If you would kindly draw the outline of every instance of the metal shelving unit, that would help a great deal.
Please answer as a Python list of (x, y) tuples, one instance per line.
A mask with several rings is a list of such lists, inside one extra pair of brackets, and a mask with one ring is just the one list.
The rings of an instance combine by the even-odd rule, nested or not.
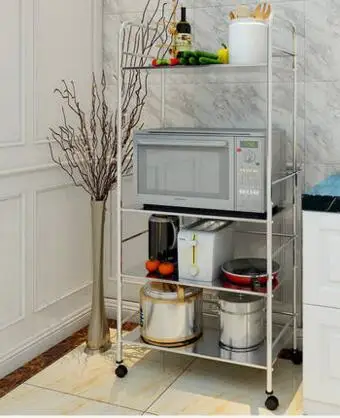
[[(124, 67), (122, 57), (132, 54), (123, 50), (123, 41), (126, 30), (132, 27), (147, 29), (138, 23), (124, 22), (121, 26), (119, 37), (118, 60), (118, 113), (117, 194), (117, 260), (121, 260), (117, 264), (117, 345), (116, 360), (117, 364), (116, 375), (123, 378), (128, 371), (123, 364), (123, 344), (132, 344), (163, 351), (169, 351), (186, 355), (262, 369), (266, 370), (266, 393), (268, 397), (265, 405), (270, 409), (276, 409), (279, 400), (273, 395), (272, 373), (274, 364), (280, 351), (284, 346), (289, 336), (293, 336), (293, 347), (291, 351), (291, 358), (294, 363), (301, 363), (301, 354), (297, 348), (297, 233), (297, 220), (298, 182), (299, 171), (297, 161), (297, 68), (296, 45), (296, 30), (293, 24), (286, 22), (292, 37), (292, 49), (274, 48), (272, 44), (272, 23), (267, 24), (267, 63), (254, 66), (221, 65), (157, 68), (147, 66), (139, 67)], [(204, 214), (174, 209), (170, 212), (166, 211), (146, 210), (136, 205), (122, 206), (122, 155), (121, 151), (122, 139), (121, 125), (122, 121), (122, 72), (131, 70), (160, 71), (161, 77), (162, 127), (165, 120), (165, 87), (164, 72), (185, 72), (189, 68), (196, 72), (225, 71), (236, 69), (240, 72), (245, 68), (265, 68), (267, 75), (267, 124), (266, 129), (267, 137), (266, 186), (266, 216), (261, 218), (230, 216), (212, 212)], [(147, 279), (142, 265), (130, 272), (124, 271), (122, 264), (122, 244), (147, 232), (143, 231), (128, 238), (122, 239), (122, 218), (126, 213), (145, 214), (161, 213), (183, 217), (229, 220), (241, 223), (262, 224), (265, 228), (267, 268), (267, 276), (272, 278), (272, 260), (280, 251), (284, 251), (287, 247), (292, 247), (293, 261), (292, 279), (293, 283), (293, 307), (291, 312), (277, 313), (273, 312), (273, 295), (282, 284), (275, 284), (272, 279), (267, 281), (267, 291), (263, 293), (248, 290), (225, 288), (219, 279), (212, 284), (184, 281), (176, 277), (166, 281), (167, 283), (184, 284), (210, 290), (259, 295), (266, 299), (266, 340), (255, 352), (239, 353), (224, 350), (219, 347), (219, 330), (218, 319), (212, 315), (205, 316), (203, 337), (191, 346), (176, 348), (170, 348), (148, 345), (141, 340), (139, 326), (123, 338), (122, 331), (122, 287), (124, 283), (132, 283), (142, 285), (146, 280), (165, 281), (160, 278)], [(292, 167), (278, 179), (272, 179), (272, 155), (273, 67), (274, 57), (285, 57), (289, 62), (293, 74), (292, 147)], [(292, 204), (284, 210), (292, 211), (293, 222), (292, 233), (288, 234), (272, 232), (276, 216), (272, 211), (272, 186), (277, 183), (291, 181), (293, 185)], [(276, 236), (284, 240), (277, 250), (273, 251), (273, 240)], [(277, 326), (273, 321), (273, 316), (282, 318)]]

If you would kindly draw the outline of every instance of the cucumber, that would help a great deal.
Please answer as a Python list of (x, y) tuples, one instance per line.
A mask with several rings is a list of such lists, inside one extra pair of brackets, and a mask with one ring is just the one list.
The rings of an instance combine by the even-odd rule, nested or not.
[(188, 59), (184, 58), (180, 58), (180, 64), (183, 65), (188, 65)]
[(199, 59), (199, 63), (203, 65), (214, 64), (220, 64), (220, 61), (218, 59), (214, 59), (206, 57), (200, 57)]
[(197, 58), (203, 58), (216, 59), (216, 60), (218, 59), (218, 55), (213, 53), (202, 51), (195, 51), (195, 54)]
[(195, 57), (195, 52), (193, 51), (185, 51), (183, 52), (182, 53), (184, 58), (188, 58), (187, 59), (191, 57)]
[(198, 65), (199, 63), (198, 59), (195, 57), (190, 57), (189, 60), (189, 64), (192, 65)]

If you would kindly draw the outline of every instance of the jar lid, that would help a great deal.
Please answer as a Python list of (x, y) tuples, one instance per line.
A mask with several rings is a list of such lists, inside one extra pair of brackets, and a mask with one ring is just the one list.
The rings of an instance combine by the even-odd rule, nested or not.
[[(143, 290), (145, 295), (155, 298), (155, 299), (176, 300), (178, 299), (178, 286), (174, 284), (155, 282), (145, 284)], [(182, 286), (184, 293), (184, 297), (186, 298), (200, 293), (200, 289), (185, 286), (185, 287)]]

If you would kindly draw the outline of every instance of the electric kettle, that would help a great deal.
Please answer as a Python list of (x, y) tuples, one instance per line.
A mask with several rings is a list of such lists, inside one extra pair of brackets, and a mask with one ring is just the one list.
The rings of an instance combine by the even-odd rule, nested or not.
[(159, 215), (154, 214), (150, 216), (148, 224), (149, 226), (149, 259), (167, 260), (176, 263), (177, 261), (177, 237), (179, 229), (179, 218), (175, 216)]

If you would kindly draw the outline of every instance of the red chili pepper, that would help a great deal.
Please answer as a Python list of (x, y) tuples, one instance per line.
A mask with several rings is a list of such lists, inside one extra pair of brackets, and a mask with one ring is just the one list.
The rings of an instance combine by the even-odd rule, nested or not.
[(171, 66), (176, 65), (178, 65), (180, 62), (181, 61), (177, 58), (171, 58), (170, 60), (170, 64)]
[(151, 64), (153, 64), (151, 65), (155, 67), (159, 64), (157, 64), (157, 59), (155, 59), (157, 58), (153, 59)]

